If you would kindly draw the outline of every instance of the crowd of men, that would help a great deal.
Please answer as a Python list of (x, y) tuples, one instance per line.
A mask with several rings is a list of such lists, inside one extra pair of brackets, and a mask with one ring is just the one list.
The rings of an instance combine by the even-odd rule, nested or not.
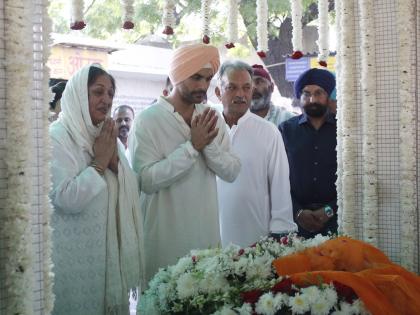
[[(281, 237), (293, 231), (304, 237), (312, 237), (317, 234), (335, 233), (337, 229), (337, 206), (335, 185), (337, 165), (336, 158), (336, 123), (334, 102), (331, 98), (335, 88), (335, 76), (325, 69), (311, 69), (301, 74), (294, 86), (296, 98), (300, 100), (302, 115), (296, 115), (271, 102), (274, 84), (268, 72), (260, 65), (251, 66), (239, 60), (227, 61), (221, 65), (218, 49), (210, 45), (196, 44), (178, 48), (173, 55), (164, 91), (154, 104), (136, 116), (133, 108), (127, 105), (119, 105), (112, 113), (118, 132), (118, 138), (125, 147), (128, 160), (137, 175), (141, 192), (140, 200), (144, 223), (144, 235), (146, 278), (150, 279), (160, 268), (172, 264), (191, 249), (235, 243), (243, 247), (251, 245), (264, 236)], [(207, 91), (214, 76), (217, 81), (215, 92), (222, 106), (221, 112), (206, 105)]]

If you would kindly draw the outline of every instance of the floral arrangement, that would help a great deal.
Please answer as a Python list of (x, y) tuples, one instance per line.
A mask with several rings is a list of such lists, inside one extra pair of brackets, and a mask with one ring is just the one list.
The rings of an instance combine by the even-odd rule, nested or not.
[(415, 50), (416, 42), (412, 40), (412, 36), (416, 31), (416, 16), (415, 18), (416, 6), (415, 1), (411, 0), (398, 1), (398, 16), (397, 20), (399, 43), (399, 87), (400, 109), (400, 127), (399, 131), (400, 141), (400, 187), (401, 235), (401, 261), (402, 265), (411, 270), (415, 270), (416, 250), (417, 245), (411, 236), (416, 235), (417, 227), (416, 209), (417, 205), (416, 169), (416, 128), (417, 124), (416, 115), (416, 92), (415, 73), (416, 69), (415, 64), (411, 59)]
[(227, 44), (224, 46), (228, 49), (234, 48), (235, 47), (234, 43), (237, 41), (238, 37), (238, 10), (239, 12), (238, 5), (238, 0), (229, 0), (229, 8), (227, 34)]
[(83, 29), (86, 25), (84, 21), (83, 20), (83, 15), (84, 1), (82, 0), (72, 0), (71, 3), (71, 12), (70, 17), (71, 15), (71, 21), (70, 28), (74, 30), (79, 30)]
[(203, 0), (201, 1), (201, 5), (202, 25), (202, 32), (203, 36), (202, 39), (203, 43), (208, 44), (210, 43), (210, 0)]
[(379, 216), (378, 206), (377, 163), (377, 114), (376, 91), (376, 68), (375, 57), (371, 55), (376, 51), (374, 41), (375, 36), (374, 17), (375, 12), (372, 1), (368, 0), (361, 0), (359, 4), (360, 12), (360, 26), (365, 31), (361, 35), (361, 80), (362, 102), (361, 104), (363, 113), (362, 118), (363, 142), (362, 154), (364, 162), (363, 165), (363, 230), (364, 240), (373, 245), (378, 246)]
[(258, 45), (257, 50), (257, 54), (262, 58), (266, 57), (266, 53), (268, 50), (268, 24), (267, 26), (268, 20), (268, 5), (267, 0), (257, 0), (256, 4), (257, 6), (256, 11), (257, 9), (257, 41)]
[(173, 0), (166, 0), (164, 5), (163, 12), (162, 22), (164, 26), (164, 29), (162, 33), (167, 35), (171, 35), (175, 34), (173, 29), (175, 25), (176, 21), (174, 13), (175, 11), (175, 1)]
[(293, 53), (291, 57), (294, 59), (298, 59), (303, 56), (302, 49), (303, 51), (302, 32), (302, 4), (301, 0), (290, 0), (291, 9), (292, 27), (292, 39)]
[(278, 242), (271, 238), (265, 238), (250, 247), (242, 249), (234, 245), (229, 246), (224, 249), (218, 248), (203, 250), (192, 250), (189, 255), (181, 258), (177, 264), (160, 270), (149, 283), (149, 288), (140, 299), (138, 309), (140, 313), (149, 315), (160, 314), (218, 314), (222, 315), (237, 314), (263, 314), (270, 315), (286, 313), (291, 314), (304, 314), (308, 312), (312, 314), (367, 314), (362, 303), (356, 296), (352, 289), (339, 283), (335, 282), (329, 284), (320, 282), (318, 286), (299, 287), (286, 277), (282, 278), (277, 276), (272, 265), (274, 259), (321, 244), (330, 238), (319, 235), (312, 239), (303, 240), (292, 234)]
[(319, 51), (318, 58), (318, 63), (323, 67), (327, 67), (327, 59), (329, 55), (329, 41), (328, 30), (329, 32), (328, 23), (328, 0), (318, 0), (318, 9), (319, 15), (318, 34), (319, 36), (317, 42)]
[(134, 27), (133, 19), (134, 13), (134, 8), (133, 6), (134, 0), (122, 0), (121, 3), (122, 3), (123, 11), (123, 28), (126, 29), (133, 29)]

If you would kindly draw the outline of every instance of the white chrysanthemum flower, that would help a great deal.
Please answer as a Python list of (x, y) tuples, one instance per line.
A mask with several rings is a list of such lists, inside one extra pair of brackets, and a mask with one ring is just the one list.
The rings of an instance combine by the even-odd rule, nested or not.
[(248, 266), (249, 261), (247, 257), (240, 257), (239, 260), (235, 261), (233, 264), (233, 269), (235, 274), (240, 275), (241, 275), (246, 272), (246, 270)]
[(325, 299), (321, 299), (321, 300), (311, 304), (311, 314), (316, 315), (328, 315), (330, 311), (330, 307), (329, 306), (326, 302)]
[(273, 315), (276, 313), (277, 309), (275, 303), (273, 294), (271, 292), (267, 293), (266, 293), (261, 296), (256, 304), (256, 308), (255, 309), (257, 313), (265, 315)]
[(239, 315), (252, 315), (253, 313), (253, 309), (250, 303), (245, 303), (239, 308), (235, 308), (236, 311), (239, 312)]
[(352, 302), (354, 303), (350, 304), (349, 304), (352, 313), (357, 314), (366, 315), (370, 315), (370, 313), (366, 308), (362, 300), (358, 299)]
[(281, 309), (281, 308), (283, 305), (286, 306), (288, 305), (289, 296), (287, 294), (281, 293), (277, 293), (274, 298), (274, 303), (277, 310)]
[(290, 297), (289, 302), (289, 306), (290, 306), (293, 313), (298, 314), (304, 314), (304, 313), (309, 311), (310, 310), (310, 306), (307, 300), (299, 294), (297, 294), (293, 297)]
[(263, 255), (265, 256), (260, 256), (255, 258), (248, 266), (246, 274), (248, 280), (254, 277), (261, 279), (265, 279), (268, 278), (271, 274), (271, 268), (272, 258), (267, 255)]
[(197, 293), (198, 289), (197, 281), (194, 278), (190, 273), (186, 273), (182, 275), (181, 275), (177, 281), (177, 288), (178, 296), (182, 299), (192, 296)]
[(189, 256), (185, 257), (182, 257), (178, 262), (172, 269), (172, 275), (175, 276), (179, 275), (185, 272), (187, 269), (192, 267), (193, 263), (191, 257), (187, 257)]
[(316, 302), (320, 300), (321, 298), (321, 292), (318, 287), (314, 286), (308, 286), (310, 287), (303, 288), (299, 291), (301, 291), (302, 298), (303, 297), (311, 304)]
[(237, 314), (232, 308), (232, 306), (228, 305), (224, 306), (220, 311), (220, 315), (237, 315)]
[(199, 284), (199, 288), (200, 292), (206, 292), (210, 293), (217, 292), (225, 292), (225, 291), (230, 289), (229, 283), (228, 282), (223, 276), (215, 274), (206, 274), (204, 278), (200, 280)]
[(336, 290), (331, 286), (326, 286), (326, 287), (322, 292), (326, 300), (327, 305), (328, 303), (329, 308), (331, 308), (337, 303), (338, 297)]

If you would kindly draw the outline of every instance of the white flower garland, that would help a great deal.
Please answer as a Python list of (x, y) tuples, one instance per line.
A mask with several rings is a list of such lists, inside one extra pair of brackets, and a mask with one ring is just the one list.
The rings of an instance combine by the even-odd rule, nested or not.
[(353, 66), (355, 41), (354, 34), (354, 1), (346, 0), (341, 3), (342, 14), (340, 15), (342, 28), (341, 41), (346, 45), (338, 45), (341, 52), (341, 83), (345, 88), (340, 91), (341, 97), (341, 105), (342, 111), (341, 115), (346, 118), (341, 120), (342, 136), (342, 173), (341, 188), (342, 200), (341, 219), (342, 231), (346, 234), (352, 237), (356, 237), (356, 202), (355, 198), (356, 184), (356, 174), (357, 146), (354, 132), (357, 127), (357, 120), (354, 99), (356, 81)]
[(202, 0), (201, 3), (202, 26), (202, 34), (203, 42), (207, 44), (210, 42), (210, 1), (212, 0)]
[(268, 24), (267, 26), (268, 20), (268, 7), (267, 0), (257, 0), (256, 5), (257, 3), (257, 41), (258, 45), (257, 50), (260, 57), (265, 57), (265, 54), (268, 50)]
[(123, 28), (126, 29), (132, 29), (134, 26), (133, 20), (134, 14), (134, 8), (133, 3), (134, 5), (134, 0), (121, 0), (121, 2), (123, 9)]
[(318, 18), (319, 22), (318, 29), (318, 36), (319, 36), (317, 41), (319, 52), (318, 56), (318, 60), (320, 65), (326, 67), (327, 65), (327, 60), (329, 56), (329, 41), (328, 10), (328, 0), (318, 0), (318, 10), (319, 14)]
[[(45, 106), (43, 114), (43, 122), (44, 120), (43, 133), (44, 148), (42, 151), (44, 155), (42, 168), (43, 172), (43, 193), (41, 210), (42, 208), (42, 228), (43, 250), (42, 258), (43, 268), (43, 284), (44, 310), (45, 314), (49, 314), (52, 312), (55, 298), (53, 292), (53, 287), (54, 275), (52, 270), (53, 266), (52, 259), (52, 243), (51, 239), (52, 231), (50, 223), (50, 220), (53, 209), (50, 201), (49, 194), (51, 187), (51, 178), (49, 161), (51, 160), (51, 151), (47, 148), (50, 148), (49, 127), (48, 119), (49, 115), (49, 110), (48, 106)], [(42, 17), (43, 21), (42, 31), (43, 41), (43, 79), (43, 91), (44, 99), (51, 93), (48, 85), (49, 69), (46, 65), (50, 54), (51, 36), (52, 22), (48, 14), (49, 0), (43, 0), (43, 13)]]
[(71, 8), (70, 17), (71, 25), (70, 27), (75, 30), (79, 30), (84, 28), (86, 24), (84, 23), (83, 18), (84, 0), (72, 0), (71, 3)]
[(239, 12), (238, 4), (238, 0), (229, 0), (229, 12), (228, 16), (227, 35), (227, 40), (229, 44), (234, 44), (238, 39), (238, 10)]
[(164, 29), (163, 33), (167, 35), (172, 35), (173, 33), (173, 29), (175, 26), (176, 20), (174, 12), (175, 12), (175, 1), (173, 0), (166, 0), (164, 5), (163, 12), (162, 22), (165, 29)]
[(416, 221), (417, 223), (416, 212), (417, 197), (416, 192), (416, 110), (414, 74), (415, 70), (410, 59), (416, 43), (411, 36), (416, 33), (414, 12), (416, 11), (414, 1), (410, 0), (400, 0), (398, 3), (398, 16), (397, 20), (399, 36), (399, 76), (400, 80), (399, 84), (400, 112), (400, 204), (401, 224), (401, 264), (408, 269), (414, 271), (415, 269), (415, 261), (416, 243), (413, 237), (417, 232)]
[(300, 58), (302, 55), (303, 48), (302, 33), (302, 4), (301, 0), (290, 0), (291, 9), (292, 27), (292, 44), (295, 57), (296, 58)]
[[(339, 223), (338, 230), (339, 233), (343, 233), (341, 223), (342, 221), (342, 210), (343, 206), (342, 195), (342, 171), (343, 167), (342, 154), (342, 140), (343, 136), (342, 129), (342, 122), (343, 118), (342, 111), (342, 99), (341, 94), (342, 88), (341, 59), (342, 50), (339, 49), (336, 54), (336, 70), (337, 110), (337, 115), (336, 113), (337, 121), (337, 145), (336, 149), (337, 153), (337, 178), (336, 182), (337, 196), (337, 204), (338, 208), (337, 213), (337, 219)], [(341, 0), (335, 0), (336, 20), (336, 35), (338, 46), (339, 48), (342, 44), (341, 27), (342, 21), (341, 14), (342, 12), (341, 5), (342, 7)]]
[(32, 180), (30, 170), (32, 157), (30, 151), (31, 146), (28, 128), (23, 128), (31, 118), (31, 108), (32, 104), (31, 89), (33, 77), (32, 31), (33, 9), (30, 2), (21, 0), (4, 0), (4, 9), (5, 21), (8, 25), (4, 29), (5, 35), (4, 42), (5, 46), (6, 108), (6, 117), (11, 118), (7, 121), (6, 156), (8, 194), (2, 216), (2, 238), (6, 243), (4, 247), (7, 251), (4, 269), (6, 275), (5, 282), (6, 293), (8, 297), (5, 301), (5, 314), (33, 314), (33, 282), (31, 224), (31, 186)]
[(377, 173), (377, 118), (376, 87), (376, 80), (375, 45), (374, 8), (372, 0), (360, 0), (359, 4), (360, 14), (360, 27), (363, 32), (361, 35), (361, 65), (362, 71), (361, 75), (362, 103), (362, 114), (363, 146), (362, 150), (363, 166), (363, 237), (365, 241), (375, 246), (378, 246), (379, 219), (378, 206)]

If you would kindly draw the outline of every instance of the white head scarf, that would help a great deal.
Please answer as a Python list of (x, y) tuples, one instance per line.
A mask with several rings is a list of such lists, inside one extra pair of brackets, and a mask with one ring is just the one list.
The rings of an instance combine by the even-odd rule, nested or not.
[[(117, 178), (111, 170), (106, 169), (104, 176), (108, 189), (108, 203), (106, 269), (106, 288), (105, 292), (106, 314), (116, 314), (128, 305), (128, 289), (144, 284), (143, 239), (143, 225), (139, 199), (139, 191), (137, 179), (125, 156), (123, 145), (118, 141), (118, 151), (119, 161)], [(62, 96), (61, 102), (62, 110), (58, 119), (64, 126), (75, 142), (88, 152), (94, 158), (93, 145), (102, 128), (102, 123), (97, 126), (93, 125), (89, 112), (88, 89), (88, 79), (90, 67), (97, 67), (102, 69), (99, 64), (86, 65), (75, 73), (68, 82)]]

